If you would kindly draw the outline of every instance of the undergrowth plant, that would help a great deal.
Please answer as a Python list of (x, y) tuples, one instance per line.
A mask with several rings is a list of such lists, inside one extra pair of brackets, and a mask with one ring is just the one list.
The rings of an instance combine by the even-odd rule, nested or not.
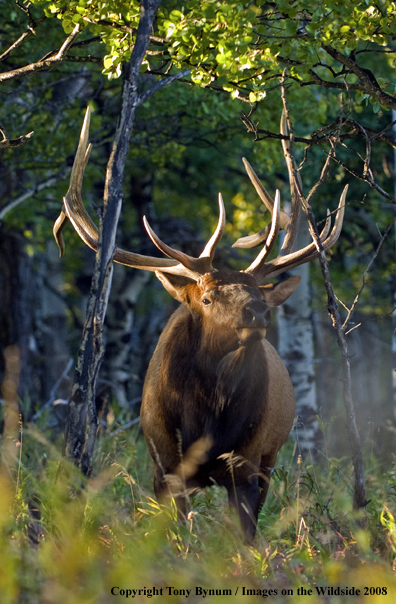
[(225, 491), (215, 486), (191, 496), (191, 510), (185, 523), (177, 521), (176, 507), (159, 505), (152, 497), (150, 459), (138, 428), (111, 436), (104, 429), (100, 437), (95, 462), (96, 473), (88, 481), (62, 458), (60, 448), (54, 445), (34, 426), (21, 426), (19, 438), (15, 440), (14, 466), (3, 462), (0, 475), (0, 600), (2, 604), (86, 604), (130, 600), (142, 602), (153, 597), (162, 602), (197, 602), (205, 598), (207, 602), (255, 601), (260, 597), (269, 597), (281, 603), (309, 598), (309, 602), (345, 602), (345, 595), (333, 590), (362, 590), (353, 601), (361, 601), (366, 587), (370, 602), (385, 602), (396, 596), (396, 583), (393, 572), (396, 556), (395, 466), (383, 473), (375, 459), (367, 460), (369, 503), (364, 513), (356, 514), (352, 508), (351, 466), (347, 459), (324, 458), (317, 462), (296, 458), (292, 440), (280, 453), (266, 503), (260, 514), (255, 547), (247, 547), (242, 541), (236, 520), (228, 508)]

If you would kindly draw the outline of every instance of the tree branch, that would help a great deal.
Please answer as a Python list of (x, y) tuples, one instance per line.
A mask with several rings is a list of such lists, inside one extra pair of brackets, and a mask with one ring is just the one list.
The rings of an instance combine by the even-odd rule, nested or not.
[(29, 37), (34, 34), (36, 29), (40, 23), (47, 19), (46, 15), (42, 17), (36, 21), (31, 18), (28, 26), (28, 30), (21, 35), (7, 50), (0, 55), (0, 61), (3, 61), (5, 59), (16, 49)]
[[(368, 504), (365, 494), (365, 488), (364, 469), (360, 443), (360, 438), (357, 427), (353, 401), (349, 350), (342, 324), (337, 302), (331, 280), (328, 264), (311, 206), (308, 200), (312, 198), (313, 191), (318, 189), (316, 184), (306, 199), (302, 194), (295, 162), (290, 148), (288, 152), (294, 174), (294, 182), (301, 194), (303, 208), (308, 220), (310, 232), (316, 246), (319, 251), (319, 260), (325, 284), (328, 300), (327, 307), (337, 336), (337, 340), (341, 351), (343, 364), (344, 400), (347, 417), (347, 424), (351, 445), (353, 462), (355, 474), (354, 499), (354, 508), (359, 509)], [(286, 116), (289, 116), (287, 105), (284, 86), (282, 86), (282, 97)], [(337, 141), (337, 136), (332, 142), (332, 150), (329, 155), (334, 155), (335, 145)], [(322, 172), (320, 182), (324, 176), (324, 170), (328, 168), (329, 162), (326, 162), (325, 168)], [(289, 129), (291, 124), (288, 117)]]
[(0, 209), (0, 221), (3, 220), (6, 214), (26, 200), (44, 189), (57, 184), (60, 180), (64, 180), (71, 168), (65, 166), (55, 174), (40, 183), (34, 185), (28, 189), (22, 194), (12, 200)]
[(343, 162), (334, 156), (332, 159), (341, 166), (347, 171), (358, 179), (366, 182), (382, 196), (389, 201), (394, 205), (396, 205), (396, 198), (388, 193), (377, 184), (372, 176), (371, 171), (365, 174), (360, 174), (356, 171), (349, 167)]
[(63, 57), (67, 52), (76, 38), (78, 36), (80, 27), (79, 24), (76, 24), (72, 32), (64, 42), (55, 56), (55, 58), (59, 59)]
[[(356, 296), (350, 309), (346, 308), (348, 312), (347, 316), (343, 323), (342, 328), (345, 332), (358, 303), (360, 297), (366, 285), (366, 276), (378, 255), (381, 248), (385, 240), (389, 234), (394, 225), (396, 221), (396, 216), (386, 229), (373, 255), (362, 276), (362, 284)], [(345, 336), (352, 331), (355, 327), (346, 332)]]
[(29, 65), (0, 74), (0, 83), (6, 81), (26, 76), (49, 68), (56, 64), (66, 60), (65, 55), (70, 48), (73, 42), (79, 34), (79, 25), (77, 24), (70, 35), (65, 40), (59, 50), (52, 56), (47, 56), (38, 62), (29, 64)]
[(3, 149), (13, 147), (17, 147), (27, 142), (33, 135), (34, 131), (31, 132), (26, 135), (22, 135), (15, 139), (9, 139), (3, 126), (0, 123), (0, 132), (4, 138), (0, 143), (0, 149)]
[(166, 86), (177, 80), (188, 76), (191, 72), (190, 68), (189, 70), (185, 70), (170, 76), (164, 77), (151, 86), (151, 87), (139, 95), (139, 100), (138, 98), (137, 106), (139, 106), (147, 100), (151, 96), (156, 92)]
[[(346, 67), (357, 76), (360, 82), (359, 89), (364, 92), (375, 98), (383, 105), (392, 109), (396, 109), (396, 98), (383, 91), (377, 81), (373, 73), (368, 69), (360, 67), (353, 58), (353, 55), (347, 56), (344, 55), (330, 45), (323, 44), (322, 47), (331, 57)], [(355, 87), (355, 85), (348, 85), (349, 88)]]

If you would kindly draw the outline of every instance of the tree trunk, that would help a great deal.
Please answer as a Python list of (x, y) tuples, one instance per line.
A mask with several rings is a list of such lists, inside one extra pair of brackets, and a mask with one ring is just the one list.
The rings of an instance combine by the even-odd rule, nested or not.
[[(155, 14), (161, 1), (143, 0), (141, 7), (141, 16), (131, 57), (125, 69), (122, 96), (121, 113), (106, 173), (103, 213), (101, 211), (101, 221), (99, 242), (86, 320), (76, 368), (72, 395), (69, 402), (64, 451), (65, 455), (77, 465), (85, 475), (89, 476), (92, 470), (92, 464), (97, 427), (97, 416), (95, 400), (98, 377), (104, 352), (103, 337), (103, 323), (107, 308), (112, 278), (112, 265), (118, 221), (122, 204), (122, 184), (126, 158), (136, 109), (139, 103), (138, 83), (140, 70), (149, 42)], [(85, 165), (86, 147), (81, 138), (77, 158), (81, 153), (80, 164)], [(73, 186), (81, 186), (77, 179)]]
[(34, 267), (33, 258), (26, 253), (27, 242), (21, 233), (14, 231), (8, 231), (2, 227), (0, 231), (0, 347), (0, 383), (4, 376), (4, 359), (3, 355), (6, 348), (11, 345), (18, 346), (20, 353), (21, 370), (19, 377), (18, 395), (21, 401), (24, 413), (29, 416), (32, 412), (32, 406), (38, 403), (43, 395), (42, 384), (40, 380), (40, 360), (36, 335), (35, 314), (34, 310), (37, 304), (38, 282)]
[[(278, 350), (289, 372), (293, 385), (296, 398), (296, 412), (297, 420), (296, 427), (298, 444), (301, 452), (304, 456), (308, 451), (314, 452), (317, 443), (318, 427), (317, 417), (318, 413), (316, 391), (312, 314), (311, 307), (311, 294), (309, 280), (309, 264), (304, 264), (289, 272), (301, 276), (301, 281), (298, 287), (289, 299), (277, 309)], [(311, 239), (305, 220), (301, 220), (296, 249), (301, 249), (310, 243)]]
[[(41, 403), (49, 402), (49, 397), (68, 399), (71, 391), (71, 383), (61, 377), (70, 361), (70, 349), (68, 340), (69, 326), (66, 317), (66, 304), (62, 298), (63, 278), (59, 254), (53, 241), (48, 241), (47, 246), (38, 270), (38, 282), (39, 288), (38, 292), (37, 325), (39, 348), (43, 358), (42, 369), (42, 387), (44, 398)], [(54, 392), (54, 387), (58, 382), (58, 386)]]
[[(128, 402), (141, 395), (142, 384), (140, 380), (139, 373), (133, 365), (132, 343), (135, 324), (135, 309), (138, 298), (150, 279), (150, 274), (145, 271), (136, 270), (120, 265), (115, 265), (112, 289), (106, 321), (106, 353), (103, 366), (104, 389), (105, 393), (110, 390), (121, 407), (128, 410)], [(138, 214), (136, 229), (142, 244), (132, 251), (139, 253), (144, 253), (148, 242), (148, 237), (143, 225), (143, 215), (147, 216), (150, 223), (155, 225), (152, 208), (153, 175), (149, 174), (139, 179), (133, 178), (131, 185), (131, 201)], [(126, 232), (125, 241), (121, 237), (120, 246), (128, 250), (130, 243), (130, 234)]]

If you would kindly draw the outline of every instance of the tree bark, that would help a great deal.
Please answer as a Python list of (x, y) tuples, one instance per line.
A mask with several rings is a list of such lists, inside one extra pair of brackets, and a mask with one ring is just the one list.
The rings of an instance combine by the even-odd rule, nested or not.
[[(146, 271), (135, 270), (116, 263), (114, 273), (111, 296), (106, 321), (106, 350), (103, 368), (104, 386), (101, 390), (101, 399), (108, 398), (110, 391), (121, 407), (127, 410), (129, 406), (129, 401), (141, 396), (142, 382), (133, 363), (132, 342), (136, 339), (135, 326), (135, 311), (138, 298), (150, 279), (150, 273)], [(143, 225), (142, 217), (146, 216), (151, 224), (156, 224), (152, 208), (153, 174), (149, 173), (141, 177), (131, 179), (131, 198), (128, 205), (133, 205), (138, 215), (134, 236), (138, 243), (135, 252), (144, 253), (148, 243), (148, 237)], [(127, 250), (129, 243), (130, 235), (128, 231), (119, 241), (120, 246)]]
[[(290, 375), (296, 397), (297, 439), (301, 455), (314, 452), (314, 448), (317, 444), (318, 422), (317, 417), (318, 413), (317, 404), (314, 359), (313, 331), (309, 277), (309, 264), (304, 264), (289, 272), (301, 276), (301, 281), (298, 287), (289, 299), (277, 309), (278, 345), (278, 351), (286, 365)], [(295, 249), (301, 249), (310, 243), (311, 241), (306, 221), (302, 219)]]
[(20, 352), (21, 366), (18, 388), (18, 396), (23, 403), (24, 411), (28, 416), (32, 411), (33, 405), (37, 404), (44, 395), (40, 378), (40, 357), (39, 344), (37, 340), (36, 318), (38, 288), (37, 277), (34, 268), (33, 258), (28, 255), (25, 249), (27, 242), (20, 232), (0, 228), (0, 357), (0, 382), (4, 375), (5, 368), (3, 355), (6, 348), (11, 345), (17, 346)]
[(123, 199), (122, 192), (122, 183), (126, 157), (136, 108), (139, 102), (138, 85), (140, 68), (148, 46), (155, 13), (161, 0), (142, 0), (140, 21), (131, 58), (125, 69), (122, 96), (121, 114), (117, 128), (110, 158), (107, 167), (104, 197), (103, 216), (100, 232), (99, 244), (83, 336), (78, 358), (72, 395), (69, 403), (64, 450), (65, 456), (73, 461), (87, 477), (92, 471), (92, 462), (97, 429), (97, 416), (95, 402), (95, 395), (98, 376), (103, 356), (103, 323), (106, 312), (112, 277), (112, 259), (115, 247), (116, 232)]

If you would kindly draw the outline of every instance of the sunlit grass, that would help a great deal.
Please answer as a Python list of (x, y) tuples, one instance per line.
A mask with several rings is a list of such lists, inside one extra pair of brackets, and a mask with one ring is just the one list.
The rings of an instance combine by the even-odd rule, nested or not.
[[(228, 509), (225, 491), (215, 486), (191, 497), (191, 511), (186, 524), (177, 521), (175, 507), (158, 505), (151, 491), (151, 463), (143, 440), (137, 428), (111, 436), (105, 432), (100, 434), (95, 461), (95, 475), (87, 481), (62, 459), (60, 451), (35, 428), (23, 427), (22, 450), (19, 437), (15, 442), (14, 464), (2, 465), (0, 476), (0, 603), (77, 604), (112, 602), (126, 599), (142, 602), (152, 597), (160, 598), (162, 602), (198, 602), (205, 596), (207, 602), (229, 602), (241, 596), (244, 602), (257, 601), (257, 596), (291, 602), (308, 596), (310, 602), (320, 602), (326, 595), (334, 602), (346, 602), (345, 594), (338, 594), (334, 589), (361, 589), (361, 594), (354, 601), (384, 602), (396, 595), (396, 583), (393, 569), (396, 557), (396, 514), (393, 466), (384, 474), (374, 459), (367, 460), (368, 505), (364, 513), (356, 514), (352, 508), (352, 467), (349, 460), (324, 459), (317, 463), (297, 461), (291, 442), (281, 451), (266, 504), (260, 514), (258, 532), (254, 549), (244, 545), (235, 519)], [(321, 596), (316, 590), (319, 586), (327, 589)]]

